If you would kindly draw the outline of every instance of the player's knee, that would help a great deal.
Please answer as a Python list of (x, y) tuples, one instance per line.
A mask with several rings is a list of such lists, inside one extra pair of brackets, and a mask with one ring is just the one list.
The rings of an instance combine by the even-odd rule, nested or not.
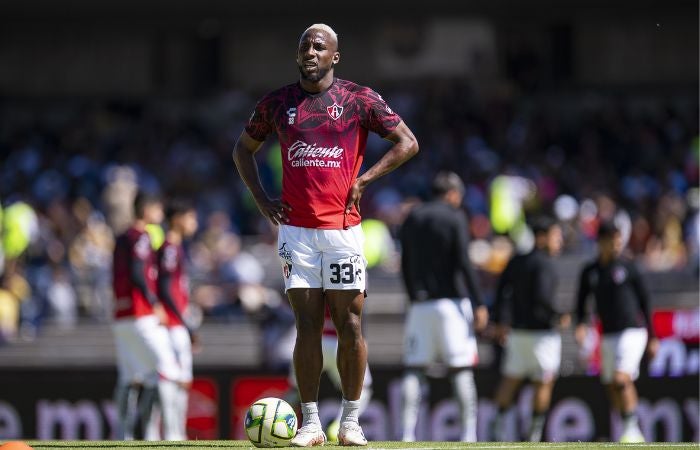
[(308, 315), (298, 314), (296, 320), (297, 332), (299, 336), (306, 338), (316, 337), (320, 340), (323, 324), (323, 318), (319, 319)]
[(621, 372), (616, 372), (613, 379), (613, 387), (618, 390), (622, 390), (626, 388), (632, 381), (629, 375), (625, 373)]
[(338, 337), (340, 345), (355, 345), (361, 342), (363, 338), (362, 336), (361, 321), (358, 315), (349, 314), (338, 331)]

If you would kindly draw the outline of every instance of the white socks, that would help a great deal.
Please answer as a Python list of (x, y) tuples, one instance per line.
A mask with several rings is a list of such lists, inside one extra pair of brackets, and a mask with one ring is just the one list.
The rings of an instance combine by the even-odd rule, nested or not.
[(421, 398), (421, 386), (423, 377), (416, 372), (410, 371), (404, 375), (402, 382), (402, 440), (405, 442), (411, 442), (415, 441), (415, 430), (418, 417)]
[(340, 422), (341, 424), (349, 422), (359, 423), (359, 412), (361, 403), (360, 399), (352, 401), (343, 398), (342, 403), (342, 411), (341, 418)]
[(309, 425), (313, 425), (321, 427), (321, 423), (318, 412), (318, 406), (316, 402), (308, 402), (306, 403), (301, 403), (301, 407), (302, 413), (303, 418), (302, 427)]
[(472, 370), (460, 370), (452, 376), (453, 387), (460, 406), (460, 411), (461, 415), (460, 420), (461, 428), (462, 432), (461, 437), (461, 442), (476, 442), (477, 438), (476, 434), (477, 422), (477, 393)]

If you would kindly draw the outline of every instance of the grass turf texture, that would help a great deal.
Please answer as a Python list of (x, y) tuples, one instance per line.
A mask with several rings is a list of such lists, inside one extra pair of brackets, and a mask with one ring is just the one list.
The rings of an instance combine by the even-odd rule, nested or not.
[[(421, 442), (409, 443), (390, 441), (370, 442), (365, 449), (421, 449), (425, 450), (462, 449), (473, 450), (480, 449), (553, 449), (570, 450), (623, 449), (627, 450), (644, 449), (695, 450), (700, 449), (700, 443), (664, 443), (624, 444), (599, 442), (583, 443), (511, 443), (487, 442), (470, 444), (457, 442)], [(122, 449), (157, 450), (176, 449), (180, 450), (189, 449), (256, 449), (249, 441), (230, 441), (221, 440), (217, 441), (155, 442), (135, 441), (124, 442), (116, 441), (24, 441), (35, 450), (46, 449)], [(337, 447), (337, 445), (327, 443), (323, 448)], [(4, 442), (0, 441), (0, 445)]]

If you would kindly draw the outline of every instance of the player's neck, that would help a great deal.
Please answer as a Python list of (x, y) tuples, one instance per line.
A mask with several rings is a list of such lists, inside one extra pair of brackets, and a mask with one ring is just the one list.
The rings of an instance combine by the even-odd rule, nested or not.
[(132, 227), (137, 230), (142, 231), (144, 231), (146, 227), (146, 222), (142, 219), (136, 219), (133, 224)]
[(324, 77), (317, 81), (313, 81), (300, 77), (300, 84), (303, 90), (309, 93), (313, 94), (317, 94), (326, 91), (332, 85), (334, 80), (334, 76), (333, 71), (329, 71)]

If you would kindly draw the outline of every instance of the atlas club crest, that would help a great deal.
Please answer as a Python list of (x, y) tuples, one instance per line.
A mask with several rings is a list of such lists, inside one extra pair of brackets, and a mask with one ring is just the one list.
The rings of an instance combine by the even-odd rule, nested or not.
[(334, 101), (334, 104), (330, 106), (327, 107), (327, 111), (329, 115), (333, 120), (337, 120), (342, 114), (344, 108), (336, 103)]

